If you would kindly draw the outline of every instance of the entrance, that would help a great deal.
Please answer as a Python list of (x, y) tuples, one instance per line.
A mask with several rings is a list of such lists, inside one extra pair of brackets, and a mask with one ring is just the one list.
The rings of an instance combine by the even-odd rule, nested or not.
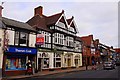
[(72, 66), (71, 65), (71, 59), (68, 59), (68, 67)]
[(42, 58), (38, 58), (38, 71), (42, 71), (42, 65), (43, 59)]

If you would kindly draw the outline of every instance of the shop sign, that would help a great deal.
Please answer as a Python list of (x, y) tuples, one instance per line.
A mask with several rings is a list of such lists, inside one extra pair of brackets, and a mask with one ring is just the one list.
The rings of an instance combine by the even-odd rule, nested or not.
[(44, 34), (37, 34), (36, 43), (38, 45), (43, 45), (44, 43)]
[(19, 48), (13, 47), (9, 47), (7, 51), (5, 52), (14, 53), (18, 53), (31, 54), (37, 54), (37, 49), (25, 48)]

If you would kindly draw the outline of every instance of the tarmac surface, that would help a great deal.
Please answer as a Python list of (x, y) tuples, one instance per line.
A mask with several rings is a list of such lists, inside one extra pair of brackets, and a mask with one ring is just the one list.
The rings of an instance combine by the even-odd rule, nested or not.
[[(36, 73), (32, 75), (23, 75), (15, 76), (5, 77), (1, 79), (3, 80), (16, 80), (20, 79), (29, 78), (41, 76), (43, 76), (48, 75), (46, 76), (50, 75), (64, 73), (75, 72), (82, 71), (86, 71), (86, 67), (85, 66), (83, 67), (70, 69), (59, 70), (49, 71), (44, 71)], [(101, 65), (97, 65), (97, 69), (100, 70), (101, 69)], [(88, 66), (88, 70), (91, 70), (92, 68), (92, 66)]]

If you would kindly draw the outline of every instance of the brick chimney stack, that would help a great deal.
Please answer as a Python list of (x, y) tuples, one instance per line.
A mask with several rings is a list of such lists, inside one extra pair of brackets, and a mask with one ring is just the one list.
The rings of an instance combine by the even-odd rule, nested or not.
[(2, 17), (2, 10), (3, 8), (0, 4), (0, 17)]
[(43, 8), (44, 7), (40, 6), (34, 9), (34, 16), (37, 15), (38, 15), (42, 16), (43, 14)]

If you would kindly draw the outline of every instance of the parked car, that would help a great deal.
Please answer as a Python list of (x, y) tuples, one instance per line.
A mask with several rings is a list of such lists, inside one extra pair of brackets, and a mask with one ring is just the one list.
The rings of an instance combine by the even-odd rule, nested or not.
[(120, 66), (120, 60), (116, 60), (115, 62), (116, 66)]
[(103, 67), (103, 69), (115, 69), (115, 64), (113, 62), (107, 61), (108, 62), (104, 62)]

